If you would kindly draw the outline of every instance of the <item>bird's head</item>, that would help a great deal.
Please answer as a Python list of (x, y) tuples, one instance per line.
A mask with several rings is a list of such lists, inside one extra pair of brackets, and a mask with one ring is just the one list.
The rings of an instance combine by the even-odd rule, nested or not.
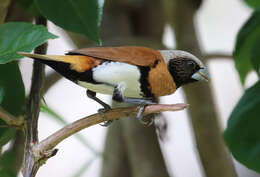
[(177, 88), (183, 85), (197, 81), (208, 81), (209, 79), (209, 75), (206, 67), (205, 66), (198, 58), (191, 54), (187, 52), (179, 50), (159, 50), (162, 55), (166, 63), (167, 63), (168, 69), (172, 76), (176, 84)]

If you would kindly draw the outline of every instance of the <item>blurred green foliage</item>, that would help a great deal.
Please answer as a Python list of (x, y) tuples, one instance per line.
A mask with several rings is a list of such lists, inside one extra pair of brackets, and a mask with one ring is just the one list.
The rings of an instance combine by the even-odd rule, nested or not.
[[(224, 133), (224, 138), (229, 149), (235, 158), (240, 162), (249, 168), (254, 170), (260, 173), (260, 148), (259, 144), (260, 140), (260, 128), (259, 130), (260, 121), (259, 117), (260, 113), (260, 80), (254, 85), (247, 89), (233, 110), (230, 116), (228, 121), (228, 125)], [(260, 1), (256, 0), (245, 0), (248, 5), (255, 8), (251, 16), (241, 28), (238, 34), (233, 55), (235, 61), (235, 65), (240, 76), (242, 84), (244, 84), (248, 73), (253, 70), (260, 76), (260, 8)]]
[[(10, 62), (12, 63), (5, 64), (1, 64), (0, 67), (0, 106), (13, 115), (16, 116), (20, 115), (23, 111), (23, 110), (25, 103), (25, 91), (24, 86), (19, 68), (17, 62)], [(7, 177), (15, 177), (16, 173), (12, 167), (9, 162), (10, 160), (14, 160), (16, 159), (12, 152), (5, 151), (3, 155), (1, 155), (0, 162), (0, 176)], [(16, 129), (12, 128), (6, 128), (2, 127), (1, 129), (0, 127), (0, 148), (11, 140), (14, 136), (16, 132)], [(4, 123), (1, 119), (0, 122), (0, 126), (6, 126), (5, 121)]]
[(0, 171), (1, 177), (15, 177), (17, 176), (16, 172), (17, 173), (14, 169), (10, 164), (14, 164), (16, 160), (16, 156), (15, 152), (13, 152), (9, 150), (5, 151), (1, 156), (0, 161)]
[(260, 82), (258, 82), (253, 86), (246, 90), (239, 102), (233, 110), (229, 119), (227, 128), (224, 133), (224, 137), (226, 142), (234, 157), (239, 161), (248, 167), (257, 171), (260, 172), (260, 148), (259, 144), (260, 140), (260, 135), (259, 131), (260, 119), (259, 117), (260, 113)]
[(40, 12), (39, 12), (38, 8), (37, 8), (35, 3), (34, 0), (16, 0), (20, 5), (24, 7), (24, 9), (27, 9), (25, 10), (35, 16), (40, 16)]
[(105, 0), (54, 0), (56, 1), (50, 0), (35, 0), (36, 5), (40, 11), (42, 15), (52, 22), (66, 30), (85, 35), (87, 38), (101, 44), (99, 37), (99, 28), (101, 24), (103, 5)]
[(260, 1), (258, 0), (244, 0), (247, 4), (248, 5), (253, 8), (260, 8)]
[[(11, 62), (11, 63), (0, 65), (0, 97), (2, 101), (0, 102), (0, 106), (10, 113), (16, 116), (20, 115), (22, 113), (25, 103), (25, 93), (24, 86), (21, 74), (17, 63), (15, 62)], [(11, 128), (0, 128), (0, 147), (4, 145), (13, 137), (15, 133), (15, 129)], [(1, 120), (0, 121), (0, 125), (5, 126), (3, 125), (7, 125)]]
[(256, 10), (242, 27), (239, 32), (237, 36), (237, 38), (235, 48), (233, 55), (235, 60), (235, 65), (239, 73), (241, 81), (244, 84), (247, 75), (251, 70), (256, 69), (257, 72), (259, 72), (260, 61), (256, 59), (260, 56), (260, 51), (258, 48), (260, 40), (260, 10)]

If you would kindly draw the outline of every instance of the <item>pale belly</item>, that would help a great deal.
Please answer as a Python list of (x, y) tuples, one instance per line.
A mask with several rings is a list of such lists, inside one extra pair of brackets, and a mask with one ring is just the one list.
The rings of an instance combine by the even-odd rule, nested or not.
[(112, 95), (113, 93), (114, 87), (120, 84), (123, 85), (124, 89), (123, 94), (125, 97), (142, 98), (143, 93), (141, 91), (141, 85), (139, 81), (141, 76), (140, 71), (136, 66), (124, 63), (116, 62), (106, 62), (101, 65), (93, 69), (93, 80), (101, 84), (96, 84), (79, 81), (78, 82), (79, 85), (84, 87), (92, 91), (99, 93)]

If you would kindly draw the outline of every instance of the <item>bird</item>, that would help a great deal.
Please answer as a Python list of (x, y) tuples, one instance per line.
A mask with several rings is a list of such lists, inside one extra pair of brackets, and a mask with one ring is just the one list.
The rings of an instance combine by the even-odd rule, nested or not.
[(132, 103), (142, 105), (138, 113), (137, 117), (140, 117), (145, 106), (153, 103), (152, 99), (162, 96), (171, 95), (181, 86), (198, 81), (207, 81), (210, 79), (206, 66), (195, 56), (188, 52), (179, 50), (157, 50), (140, 46), (121, 46), (117, 47), (97, 47), (77, 49), (70, 51), (64, 55), (48, 55), (34, 54), (23, 52), (16, 52), (20, 55), (34, 59), (49, 66), (66, 78), (87, 89), (87, 96), (102, 105), (105, 111), (112, 108), (96, 96), (97, 93), (112, 95), (112, 99), (118, 102)]

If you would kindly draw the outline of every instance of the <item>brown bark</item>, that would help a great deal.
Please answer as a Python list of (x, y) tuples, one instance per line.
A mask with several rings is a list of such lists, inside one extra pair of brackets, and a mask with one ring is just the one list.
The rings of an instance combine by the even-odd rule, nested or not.
[[(189, 111), (190, 117), (196, 140), (198, 152), (199, 152), (201, 161), (206, 177), (235, 177), (237, 176), (229, 153), (227, 152), (221, 133), (221, 129), (218, 120), (218, 116), (216, 110), (211, 87), (208, 83), (198, 83), (185, 86), (184, 89), (186, 97), (186, 102), (191, 105)], [(186, 0), (176, 0), (174, 6), (172, 10), (174, 12), (172, 20), (174, 29), (175, 30), (177, 47), (179, 49), (186, 50), (192, 53), (201, 58), (202, 54), (199, 44), (193, 19), (195, 14), (198, 9), (198, 1)], [(202, 61), (205, 63), (206, 61)]]
[[(25, 135), (25, 145), (23, 165), (23, 176), (26, 177), (34, 177), (36, 174), (40, 166), (40, 162), (36, 160), (34, 155), (32, 152), (32, 146), (38, 143), (38, 121), (40, 109), (40, 103), (42, 95), (42, 91), (45, 77), (45, 66), (37, 61), (34, 61), (33, 67), (32, 80), (30, 92), (28, 100), (26, 107), (25, 120), (25, 125), (24, 129)], [(38, 54), (46, 54), (47, 47), (47, 43), (45, 43), (41, 45), (34, 49), (34, 52)], [(36, 20), (36, 24), (38, 25), (42, 25), (47, 26), (47, 20), (43, 17), (37, 17)]]

